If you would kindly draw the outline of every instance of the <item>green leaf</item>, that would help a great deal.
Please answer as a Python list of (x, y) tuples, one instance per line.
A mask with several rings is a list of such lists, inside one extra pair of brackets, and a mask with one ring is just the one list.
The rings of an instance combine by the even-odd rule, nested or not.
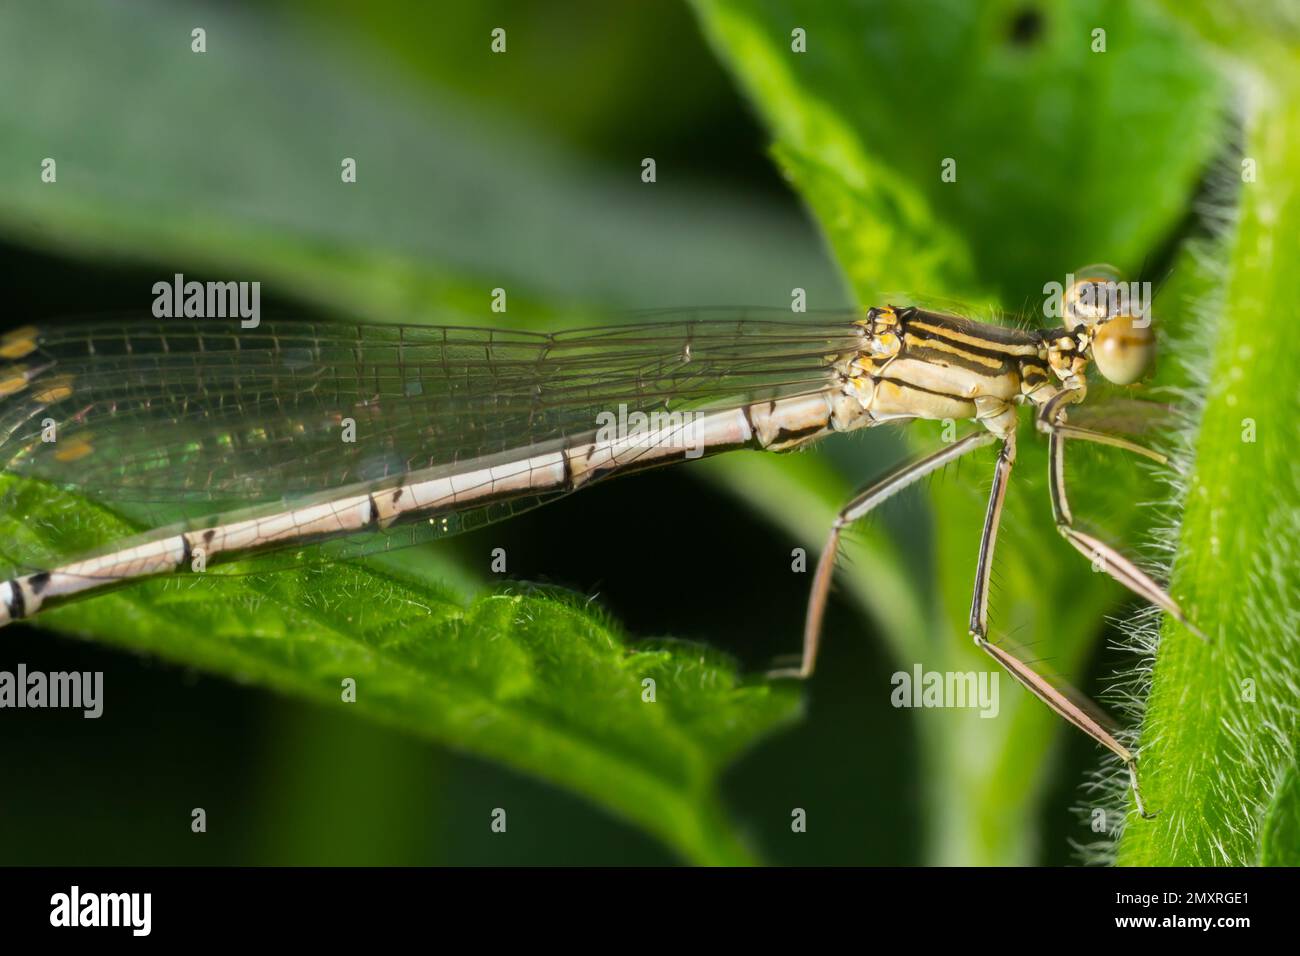
[[(498, 592), (468, 600), (449, 589), (367, 565), (336, 563), (262, 575), (238, 564), (204, 574), (156, 579), (104, 596), (54, 609), (42, 616), (43, 625), (317, 700), (324, 706), (344, 708), (461, 750), (479, 754), (569, 788), (663, 839), (687, 859), (702, 863), (748, 863), (752, 858), (721, 810), (715, 790), (718, 774), (741, 750), (797, 713), (798, 695), (791, 687), (742, 684), (730, 659), (701, 646), (669, 641), (628, 643), (616, 626), (578, 596), (557, 592)], [(89, 550), (140, 530), (118, 516), (74, 497), (4, 476), (0, 492), (16, 494), (14, 511), (0, 517), (0, 541)], [(355, 704), (343, 701), (346, 679), (356, 682)], [(645, 701), (646, 680), (654, 680), (654, 702)]]
[(1241, 58), (1244, 66), (1251, 67), (1256, 56), (1263, 54), (1263, 63), (1278, 54), (1287, 56), (1286, 49), (1293, 51), (1300, 45), (1300, 9), (1290, 0), (1161, 0), (1170, 14), (1197, 31), (1207, 43), (1224, 49)]
[[(908, 293), (972, 303), (977, 316), (991, 303), (1017, 313), (1038, 308), (1046, 284), (1091, 261), (1112, 261), (1134, 272), (1177, 223), (1216, 143), (1221, 87), (1188, 38), (1145, 3), (1072, 2), (1032, 8), (1037, 25), (1030, 41), (1020, 40), (1016, 24), (1029, 8), (1020, 3), (973, 4), (943, 0), (822, 4), (787, 1), (694, 0), (702, 24), (773, 132), (775, 157), (813, 210), (861, 304), (878, 304)], [(939, 711), (918, 714), (929, 806), (931, 859), (947, 863), (1020, 863), (1032, 860), (1034, 811), (1052, 748), (1063, 726), (1045, 707), (1012, 685), (996, 721)], [(992, 618), (995, 636), (1021, 644), (1052, 674), (1077, 674), (1120, 590), (1059, 539), (1048, 508), (1045, 451), (1037, 434), (1024, 429), (997, 554)], [(900, 628), (901, 617), (867, 608), (885, 626), (900, 667), (922, 662), (928, 670), (980, 670), (990, 666), (965, 635), (972, 582), (993, 454), (990, 449), (961, 464), (968, 478), (931, 484), (935, 600), (926, 601), (925, 626)], [(1131, 502), (1151, 495), (1138, 468), (1082, 450), (1070, 461), (1076, 513), (1104, 518), (1105, 537), (1118, 542), (1134, 541), (1147, 519)], [(915, 426), (917, 451), (938, 447), (936, 428)], [(880, 594), (880, 578), (869, 568), (853, 590)], [(1094, 53), (1092, 29), (1106, 28), (1106, 51)], [(804, 30), (806, 53), (791, 49), (795, 29)], [(819, 544), (825, 531), (809, 525), (804, 535)], [(914, 583), (902, 585), (910, 604), (918, 604)], [(951, 158), (956, 180), (941, 176)]]
[(1300, 864), (1300, 768), (1294, 763), (1284, 770), (1274, 789), (1273, 798), (1264, 820), (1261, 832), (1261, 848), (1259, 863), (1266, 866), (1283, 866), (1294, 867)]
[(1300, 125), (1300, 63), (1293, 53), (1261, 44), (1253, 48), (1253, 64), (1262, 71), (1246, 85), (1248, 107), (1244, 159), (1253, 161), (1255, 179), (1241, 181), (1235, 232), (1231, 236), (1218, 296), (1201, 303), (1201, 311), (1219, 318), (1213, 345), (1195, 359), (1210, 380), (1198, 434), (1194, 436), (1195, 469), (1188, 487), (1173, 589), (1210, 640), (1207, 644), (1172, 626), (1163, 631), (1142, 733), (1143, 781), (1148, 802), (1161, 812), (1157, 820), (1131, 822), (1119, 847), (1119, 863), (1139, 865), (1242, 865), (1295, 860), (1297, 851), (1295, 762), (1300, 730), (1295, 694), (1300, 678), (1300, 574), (1295, 542), (1300, 541), (1300, 478), (1295, 465), (1295, 430), (1300, 411), (1292, 345), (1300, 291)]
[[(1110, 261), (1134, 273), (1182, 211), (1217, 136), (1218, 83), (1183, 37), (1144, 3), (1075, 0), (1035, 9), (1039, 25), (1032, 43), (1017, 42), (1014, 23), (1029, 9), (1022, 3), (969, 4), (955, 0), (891, 0), (830, 5), (783, 0), (758, 3), (695, 0), (706, 30), (745, 86), (776, 138), (780, 158), (820, 219), (859, 295), (893, 291), (970, 296), (988, 292), (1013, 309), (1040, 299), (1042, 283), (1089, 262)], [(791, 52), (793, 28), (806, 30), (807, 53)], [(1107, 29), (1105, 52), (1093, 52), (1092, 29)], [(946, 160), (955, 160), (956, 181), (944, 181), (941, 174)]]

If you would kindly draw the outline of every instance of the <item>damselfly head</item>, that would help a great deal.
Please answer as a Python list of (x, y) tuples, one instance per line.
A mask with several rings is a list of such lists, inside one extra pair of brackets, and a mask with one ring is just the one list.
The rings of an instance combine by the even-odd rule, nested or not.
[(1118, 314), (1127, 305), (1121, 305), (1119, 293), (1123, 288), (1119, 271), (1110, 265), (1097, 264), (1084, 267), (1072, 276), (1073, 280), (1064, 293), (1063, 319), (1067, 329), (1074, 331), (1082, 326), (1092, 327)]
[(1142, 288), (1139, 284), (1122, 282), (1119, 271), (1110, 265), (1099, 264), (1085, 267), (1077, 272), (1064, 296), (1064, 319), (1067, 329), (1082, 336), (1081, 344), (1087, 343), (1098, 370), (1111, 383), (1126, 385), (1135, 382), (1147, 372), (1154, 359), (1155, 339), (1151, 326), (1149, 305), (1142, 296)]

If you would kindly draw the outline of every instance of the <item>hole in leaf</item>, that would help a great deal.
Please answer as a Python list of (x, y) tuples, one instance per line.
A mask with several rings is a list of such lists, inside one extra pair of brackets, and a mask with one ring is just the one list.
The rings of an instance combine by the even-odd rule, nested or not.
[(1027, 7), (1018, 12), (1011, 21), (1008, 34), (1009, 39), (1012, 44), (1018, 46), (1028, 46), (1037, 41), (1042, 34), (1044, 26), (1044, 19), (1042, 14), (1037, 8)]

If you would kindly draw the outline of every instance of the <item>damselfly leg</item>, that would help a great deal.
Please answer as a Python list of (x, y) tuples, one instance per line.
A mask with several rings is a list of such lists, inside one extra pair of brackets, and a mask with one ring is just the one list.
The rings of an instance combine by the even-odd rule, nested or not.
[(987, 618), (988, 596), (993, 558), (1008, 483), (1016, 455), (1016, 437), (1014, 431), (1009, 431), (1004, 439), (996, 464), (985, 521), (981, 537), (969, 626), (970, 633), (980, 647), (987, 650)]
[[(1055, 712), (1118, 756), (1126, 767), (1138, 812), (1145, 818), (1152, 818), (1141, 796), (1134, 755), (1103, 723), (1104, 718), (1071, 696), (1009, 650), (989, 641), (987, 627), (989, 587), (998, 531), (1008, 484), (1016, 456), (1015, 426), (994, 428), (1003, 433), (982, 533), (969, 622), (970, 635), (977, 645)], [(1043, 405), (1037, 426), (1048, 434), (1051, 501), (1058, 529), (1071, 544), (1122, 584), (1163, 609), (1199, 635), (1174, 601), (1148, 576), (1115, 549), (1074, 528), (1064, 485), (1064, 442), (1068, 437), (1120, 448), (1164, 463), (1165, 456), (1123, 438), (1065, 424), (1064, 407), (1082, 396), (1065, 391)], [(807, 678), (814, 672), (822, 624), (843, 529), (904, 488), (949, 463), (999, 438), (993, 431), (981, 430), (965, 437), (939, 452), (907, 463), (856, 494), (835, 518), (814, 574), (808, 606), (800, 667), (773, 671), (771, 676)]]
[(1049, 434), (1049, 488), (1054, 517), (1059, 531), (1077, 550), (1107, 574), (1133, 592), (1166, 611), (1195, 635), (1204, 640), (1205, 636), (1188, 618), (1171, 596), (1130, 560), (1113, 547), (1075, 528), (1066, 493), (1064, 453), (1067, 437), (1096, 441), (1164, 459), (1155, 453), (1129, 442), (1096, 432), (1073, 428), (1065, 423), (1065, 406), (1078, 399), (1071, 392), (1063, 392), (1044, 404), (1037, 418), (1038, 429)]
[(1131, 786), (1139, 813), (1145, 818), (1155, 816), (1146, 810), (1138, 785), (1135, 756), (1114, 737), (1094, 714), (1010, 651), (989, 641), (987, 635), (988, 594), (994, 553), (1008, 483), (1016, 455), (1015, 431), (1008, 431), (996, 464), (980, 545), (969, 624), (970, 634), (978, 647), (992, 657), (1017, 680), (1056, 713), (1117, 755), (1129, 770)]
[(773, 670), (768, 673), (772, 678), (791, 677), (803, 679), (812, 676), (815, 666), (822, 623), (842, 531), (845, 527), (862, 518), (884, 501), (915, 482), (970, 452), (995, 440), (991, 432), (980, 430), (964, 437), (939, 451), (927, 456), (909, 461), (859, 492), (843, 507), (833, 522), (826, 545), (821, 554), (815, 571), (807, 611), (800, 667)]

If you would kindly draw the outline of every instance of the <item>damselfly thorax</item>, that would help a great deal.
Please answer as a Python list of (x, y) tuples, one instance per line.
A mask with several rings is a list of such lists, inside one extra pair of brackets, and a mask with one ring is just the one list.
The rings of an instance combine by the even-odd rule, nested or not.
[[(707, 311), (676, 315), (673, 320), (545, 334), (464, 328), (264, 322), (255, 330), (174, 321), (16, 330), (0, 339), (0, 462), (6, 471), (112, 502), (222, 503), (217, 516), (148, 533), (98, 554), (20, 568), (0, 585), (0, 625), (55, 604), (153, 575), (202, 571), (210, 563), (317, 542), (437, 538), (504, 518), (611, 476), (736, 449), (781, 451), (805, 446), (833, 433), (912, 419), (971, 420), (977, 428), (934, 453), (897, 468), (853, 498), (838, 515), (814, 575), (800, 666), (783, 674), (811, 675), (841, 531), (888, 497), (977, 447), (1001, 442), (980, 548), (969, 630), (977, 643), (1054, 710), (1118, 755), (1128, 765), (1136, 794), (1135, 758), (1094, 716), (986, 635), (989, 576), (1005, 490), (1015, 459), (1018, 408), (1029, 406), (1049, 445), (1049, 486), (1056, 525), (1072, 545), (1129, 588), (1187, 623), (1173, 599), (1123, 554), (1075, 528), (1064, 487), (1066, 439), (1094, 441), (1164, 460), (1128, 440), (1069, 423), (1066, 409), (1086, 397), (1090, 362), (1113, 383), (1136, 381), (1150, 361), (1155, 343), (1145, 318), (1093, 308), (1075, 287), (1060, 328), (1014, 329), (915, 308), (884, 307), (853, 315), (777, 319), (773, 313)], [(1105, 280), (1086, 272), (1078, 287)]]

